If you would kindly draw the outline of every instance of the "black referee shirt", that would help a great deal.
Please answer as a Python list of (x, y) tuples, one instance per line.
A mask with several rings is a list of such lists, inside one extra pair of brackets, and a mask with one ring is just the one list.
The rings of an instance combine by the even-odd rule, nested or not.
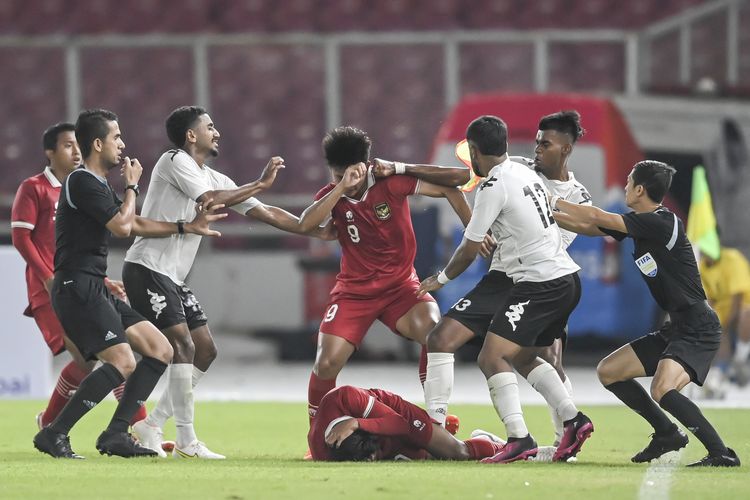
[(686, 236), (683, 223), (677, 216), (665, 207), (659, 207), (655, 211), (647, 213), (629, 213), (622, 216), (628, 233), (601, 228), (600, 230), (620, 241), (629, 235), (634, 241), (634, 255), (635, 262), (658, 305), (667, 312), (681, 311), (696, 303), (706, 300), (694, 254), (690, 243)]
[(105, 226), (117, 213), (122, 202), (115, 194), (105, 178), (100, 177), (83, 167), (79, 167), (68, 175), (61, 190), (55, 221), (56, 249), (54, 261), (55, 273), (83, 273), (102, 277), (106, 276), (109, 231)]

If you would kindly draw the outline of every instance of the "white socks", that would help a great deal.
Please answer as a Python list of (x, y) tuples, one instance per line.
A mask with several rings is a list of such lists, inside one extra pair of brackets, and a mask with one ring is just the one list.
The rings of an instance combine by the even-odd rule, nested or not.
[(454, 353), (428, 353), (427, 358), (426, 379), (423, 386), (427, 411), (431, 418), (444, 426), (447, 415), (448, 403), (452, 392), (454, 381)]
[(176, 440), (177, 447), (185, 447), (197, 439), (193, 426), (194, 416), (194, 401), (192, 387), (192, 381), (193, 367), (192, 363), (180, 363), (173, 364), (169, 374), (169, 389), (177, 433)]
[(746, 363), (750, 354), (750, 341), (744, 341), (738, 340), (735, 347), (734, 361), (741, 363)]
[(487, 379), (487, 383), (492, 401), (498, 415), (503, 422), (506, 428), (508, 437), (522, 438), (528, 435), (529, 433), (523, 418), (523, 414), (521, 409), (517, 378), (513, 372), (502, 372), (494, 375)]
[(544, 362), (532, 370), (527, 376), (527, 380), (532, 386), (536, 390), (544, 397), (548, 405), (555, 410), (556, 414), (563, 422), (572, 419), (577, 415), (578, 411), (570, 396), (568, 391), (554, 368), (548, 363)]
[[(178, 426), (178, 443), (181, 445), (187, 445), (191, 442), (196, 439), (192, 424), (193, 420), (193, 397), (192, 390), (206, 373), (191, 364), (172, 364), (168, 369), (168, 373), (167, 377), (168, 383), (156, 406), (148, 415), (146, 421), (147, 424), (155, 427), (162, 428), (168, 419), (174, 414), (173, 407), (172, 394), (174, 391), (174, 387), (171, 374), (175, 367), (181, 372), (182, 379), (186, 378), (186, 373), (190, 366), (190, 383), (191, 387), (189, 399), (190, 399), (190, 424), (189, 428), (193, 438), (187, 442), (183, 442), (180, 437), (180, 432)], [(185, 437), (191, 437), (187, 433)]]
[[(555, 446), (561, 441), (564, 431), (564, 425), (562, 420), (557, 413), (556, 409), (549, 405), (548, 404), (548, 409), (552, 418), (555, 434)], [(568, 394), (572, 400), (572, 385), (568, 376), (566, 376), (566, 379), (563, 384)]]

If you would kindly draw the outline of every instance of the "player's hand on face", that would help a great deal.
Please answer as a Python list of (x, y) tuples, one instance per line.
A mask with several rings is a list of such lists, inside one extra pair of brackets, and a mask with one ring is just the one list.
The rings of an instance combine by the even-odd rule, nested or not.
[(192, 221), (184, 226), (186, 232), (206, 236), (213, 236), (217, 237), (221, 236), (221, 232), (211, 229), (210, 224), (226, 217), (228, 213), (217, 213), (218, 210), (224, 208), (225, 204), (213, 204), (213, 199), (209, 199), (202, 202), (197, 203), (195, 207), (196, 215)]
[(125, 157), (122, 164), (121, 169), (121, 174), (124, 178), (127, 185), (137, 185), (143, 171), (143, 169), (140, 163), (137, 159), (130, 159), (129, 157)]
[(264, 190), (270, 188), (274, 181), (279, 170), (285, 168), (284, 160), (281, 156), (276, 156), (271, 158), (262, 172), (258, 182)]
[(437, 274), (431, 276), (427, 278), (421, 282), (417, 292), (417, 297), (421, 297), (427, 293), (440, 289), (443, 285), (437, 281)]
[(106, 278), (104, 282), (106, 286), (110, 293), (118, 298), (123, 301), (127, 301), (127, 295), (122, 281), (112, 280)]
[(381, 159), (375, 158), (372, 163), (372, 169), (373, 175), (377, 178), (384, 178), (395, 174), (395, 166), (394, 162)]
[(345, 191), (350, 190), (358, 185), (367, 173), (367, 168), (365, 164), (361, 162), (350, 166), (346, 170), (340, 183)]
[(355, 431), (359, 428), (359, 424), (357, 420), (358, 419), (350, 418), (336, 424), (325, 439), (326, 444), (330, 447), (334, 448), (338, 448), (344, 440), (350, 436)]
[(497, 243), (493, 236), (489, 234), (486, 234), (482, 243), (479, 250), (480, 255), (484, 258), (489, 258), (495, 250), (497, 246)]

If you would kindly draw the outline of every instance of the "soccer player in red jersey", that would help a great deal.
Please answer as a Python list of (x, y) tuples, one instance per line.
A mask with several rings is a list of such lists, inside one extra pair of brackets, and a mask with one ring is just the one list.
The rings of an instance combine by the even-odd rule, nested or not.
[[(53, 421), (86, 375), (93, 369), (94, 363), (85, 361), (76, 348), (66, 337), (63, 329), (52, 308), (49, 292), (53, 281), (53, 261), (55, 250), (55, 216), (62, 181), (80, 164), (81, 154), (74, 134), (75, 126), (71, 123), (58, 123), (48, 128), (43, 135), (43, 146), (48, 163), (43, 172), (24, 180), (18, 188), (11, 212), (12, 243), (27, 263), (26, 276), (29, 304), (24, 312), (25, 316), (33, 317), (53, 355), (60, 354), (67, 349), (73, 358), (63, 369), (45, 410), (37, 416), (37, 424), (41, 428)], [(125, 291), (121, 283), (107, 280), (107, 285), (112, 293), (123, 296)], [(132, 422), (143, 419), (146, 415), (145, 407), (141, 407)], [(119, 400), (122, 393), (122, 385), (113, 391)]]
[(351, 386), (342, 386), (331, 391), (323, 397), (308, 435), (308, 441), (313, 460), (358, 461), (412, 459), (479, 460), (501, 451), (504, 443), (483, 437), (477, 437), (464, 441), (459, 440), (430, 418), (426, 411), (394, 394), (380, 389), (363, 389)]
[[(372, 323), (378, 319), (398, 335), (425, 345), (427, 333), (436, 325), (440, 318), (438, 306), (430, 295), (416, 296), (419, 283), (413, 264), (416, 253), (416, 242), (407, 198), (415, 194), (446, 198), (465, 226), (471, 216), (471, 211), (462, 192), (453, 186), (464, 184), (469, 178), (468, 169), (420, 165), (416, 166), (378, 160), (368, 169), (371, 142), (365, 132), (353, 127), (339, 127), (328, 133), (323, 141), (323, 149), (334, 180), (316, 194), (315, 201), (301, 216), (300, 224), (306, 230), (326, 223), (334, 228), (342, 249), (341, 267), (321, 324), (318, 339), (318, 351), (308, 387), (308, 407), (310, 418), (314, 418), (321, 398), (336, 385), (336, 377), (349, 358), (359, 346)], [(423, 347), (420, 363), (420, 377), (423, 382), (426, 368), (426, 353)]]

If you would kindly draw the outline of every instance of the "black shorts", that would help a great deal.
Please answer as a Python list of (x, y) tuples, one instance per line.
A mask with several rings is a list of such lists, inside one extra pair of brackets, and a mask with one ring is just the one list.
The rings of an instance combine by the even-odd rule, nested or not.
[(542, 347), (552, 345), (555, 339), (565, 337), (568, 318), (579, 302), (581, 294), (580, 280), (576, 272), (559, 278), (543, 282), (520, 282), (514, 285), (504, 303), (497, 309), (488, 330), (523, 347)]
[(186, 285), (179, 285), (166, 275), (159, 273), (139, 264), (125, 261), (122, 272), (124, 284), (131, 306), (161, 330), (186, 322), (190, 331), (205, 325), (208, 321), (207, 317), (200, 304), (191, 290)]
[(699, 385), (703, 384), (721, 342), (721, 326), (717, 315), (706, 303), (702, 302), (694, 305), (686, 312), (680, 314), (670, 313), (671, 321), (666, 322), (657, 332), (650, 333), (629, 343), (644, 367), (647, 376), (654, 376), (660, 359), (671, 358), (678, 362), (683, 366), (690, 377), (691, 381)]
[(51, 294), (52, 305), (67, 335), (75, 344), (86, 360), (96, 359), (96, 354), (114, 345), (127, 342), (124, 331), (133, 325), (146, 320), (126, 303), (113, 296), (106, 287), (103, 278), (85, 274), (56, 273)]
[(484, 338), (499, 307), (504, 305), (514, 285), (512, 279), (500, 271), (492, 270), (482, 277), (475, 287), (453, 305), (444, 316), (454, 319), (473, 332), (476, 337)]

